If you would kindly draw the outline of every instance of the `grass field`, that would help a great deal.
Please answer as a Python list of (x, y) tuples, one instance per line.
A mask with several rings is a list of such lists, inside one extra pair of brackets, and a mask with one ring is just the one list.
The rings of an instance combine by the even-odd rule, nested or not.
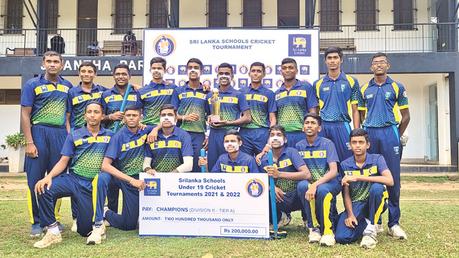
[[(124, 232), (109, 227), (107, 240), (98, 246), (85, 246), (85, 239), (70, 231), (71, 219), (68, 199), (64, 200), (62, 208), (63, 219), (66, 229), (63, 235), (63, 242), (44, 250), (37, 250), (32, 247), (35, 240), (28, 238), (30, 226), (28, 222), (28, 216), (25, 198), (25, 177), (0, 176), (0, 257), (10, 256), (47, 257), (102, 257), (106, 256), (121, 257), (201, 257), (205, 255), (209, 257), (360, 257), (459, 257), (459, 181), (449, 181), (446, 176), (436, 177), (402, 177), (402, 201), (401, 199), (402, 215), (401, 223), (408, 234), (408, 241), (393, 240), (386, 234), (387, 230), (378, 237), (378, 246), (372, 250), (364, 250), (356, 244), (348, 245), (337, 245), (331, 248), (321, 247), (307, 243), (307, 234), (302, 226), (301, 215), (297, 212), (293, 213), (294, 221), (286, 228), (288, 235), (287, 239), (273, 241), (263, 240), (244, 240), (205, 238), (161, 238), (155, 237), (141, 238), (137, 236), (137, 232)], [(387, 214), (383, 215), (386, 223)], [(343, 210), (341, 205), (338, 210)]]

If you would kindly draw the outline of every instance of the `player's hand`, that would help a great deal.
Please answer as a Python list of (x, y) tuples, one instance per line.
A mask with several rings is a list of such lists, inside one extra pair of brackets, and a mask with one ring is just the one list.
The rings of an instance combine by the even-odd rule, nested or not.
[(317, 190), (317, 188), (316, 184), (310, 184), (307, 191), (305, 195), (306, 200), (310, 201), (314, 199), (315, 199), (315, 195)]
[(206, 136), (202, 145), (204, 145), (201, 147), (207, 151), (208, 149), (208, 137)]
[(272, 165), (274, 166), (265, 166), (264, 168), (267, 172), (269, 177), (270, 176), (271, 176), (276, 179), (279, 177), (279, 173), (278, 169), (276, 165)]
[(156, 128), (153, 128), (151, 132), (149, 133), (147, 137), (147, 141), (148, 143), (152, 143), (156, 141), (157, 141), (158, 135), (158, 131), (159, 131), (158, 127), (154, 127)]
[(140, 85), (131, 83), (131, 86), (137, 91), (141, 89), (143, 87)]
[(38, 194), (43, 194), (45, 191), (45, 186), (47, 191), (48, 190), (49, 190), (52, 184), (52, 178), (47, 176), (37, 182), (35, 186), (35, 192)]
[(129, 182), (133, 187), (134, 187), (138, 189), (140, 191), (144, 190), (146, 186), (145, 182), (143, 180), (133, 179)]
[(108, 118), (113, 121), (118, 121), (123, 119), (124, 115), (124, 113), (119, 111), (117, 111), (113, 113), (108, 115)]
[(343, 177), (342, 182), (341, 181), (342, 186), (350, 186), (348, 185), (352, 182), (356, 182), (357, 180), (358, 179), (354, 176), (351, 176), (347, 175)]
[(278, 202), (283, 202), (284, 200), (285, 191), (284, 193), (280, 188), (276, 186), (275, 188), (276, 200)]
[(203, 166), (207, 166), (208, 163), (207, 158), (208, 157), (199, 157), (198, 164), (200, 167)]
[(210, 91), (211, 87), (209, 82), (207, 81), (206, 81), (202, 84), (203, 86), (203, 91), (206, 92)]
[(37, 158), (38, 156), (38, 150), (35, 145), (34, 143), (30, 143), (26, 145), (26, 149), (25, 152), (26, 152), (26, 156), (33, 158)]
[(400, 138), (400, 142), (402, 146), (406, 146), (409, 138), (408, 135), (402, 135)]
[(139, 129), (141, 130), (145, 130), (147, 127), (147, 125), (140, 122), (138, 126)]
[(256, 161), (259, 166), (261, 164), (261, 160), (265, 154), (266, 153), (262, 151), (262, 152), (256, 155), (255, 158)]
[(358, 222), (355, 216), (352, 214), (353, 215), (348, 215), (348, 216), (345, 220), (345, 225), (350, 228), (355, 228), (358, 224)]
[(214, 127), (223, 127), (221, 126), (229, 125), (229, 122), (225, 120), (220, 120), (222, 121), (212, 122), (211, 121), (211, 125)]
[(186, 115), (183, 116), (183, 120), (186, 121), (192, 121), (190, 122), (198, 121), (200, 117), (199, 114), (193, 113)]
[(150, 175), (154, 176), (156, 174), (156, 170), (152, 168), (149, 169), (145, 171), (145, 172)]

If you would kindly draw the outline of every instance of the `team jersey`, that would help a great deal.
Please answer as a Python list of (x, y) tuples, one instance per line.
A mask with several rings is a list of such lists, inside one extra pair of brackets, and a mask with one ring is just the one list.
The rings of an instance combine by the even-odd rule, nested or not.
[(339, 76), (335, 81), (327, 75), (313, 83), (313, 88), (315, 89), (317, 97), (319, 101), (320, 113), (322, 120), (332, 122), (350, 122), (352, 115), (352, 104), (358, 105), (360, 93), (359, 92), (359, 84), (356, 79), (341, 72)]
[(34, 126), (35, 124), (57, 127), (64, 127), (66, 119), (66, 112), (68, 112), (69, 108), (67, 104), (68, 92), (72, 87), (71, 83), (60, 76), (58, 78), (57, 84), (47, 80), (43, 74), (31, 79), (26, 82), (22, 90), (21, 97), (21, 105), (25, 107), (32, 107), (31, 116), (31, 122)]
[(158, 133), (158, 139), (147, 148), (147, 156), (152, 157), (151, 167), (159, 172), (170, 172), (174, 170), (179, 166), (183, 164), (183, 157), (188, 156), (193, 157), (193, 152), (190, 135), (187, 132), (180, 128), (175, 126), (172, 134), (167, 137), (164, 136), (162, 129)]
[(69, 167), (70, 172), (75, 173), (75, 174), (88, 179), (93, 179), (101, 170), (102, 163), (104, 156), (104, 154), (109, 144), (110, 140), (113, 135), (112, 131), (102, 128), (100, 130), (97, 136), (93, 136), (88, 130), (87, 127), (83, 127), (68, 134), (63, 147), (61, 154), (71, 158), (71, 163)]
[(171, 102), (177, 110), (178, 115), (189, 115), (187, 114), (195, 113), (199, 115), (199, 121), (182, 121), (179, 126), (186, 131), (191, 132), (204, 133), (206, 130), (206, 117), (210, 114), (209, 107), (207, 100), (207, 93), (205, 93), (201, 84), (197, 90), (190, 87), (187, 82), (186, 86), (180, 87), (176, 87), (173, 93)]
[(79, 85), (69, 90), (68, 97), (68, 104), (70, 116), (70, 124), (72, 128), (80, 128), (85, 126), (86, 122), (84, 118), (85, 110), (88, 103), (92, 101), (96, 101), (102, 104), (102, 96), (103, 92), (108, 89), (100, 85), (93, 84), (90, 92), (85, 92), (82, 87), (80, 81)]
[(177, 86), (173, 84), (167, 85), (163, 83), (158, 84), (151, 81), (148, 85), (146, 85), (139, 90), (140, 98), (143, 105), (143, 115), (144, 117), (142, 123), (149, 125), (155, 125), (159, 124), (160, 116), (160, 108), (165, 104), (171, 104), (171, 100), (174, 90)]
[(113, 166), (124, 173), (130, 176), (138, 175), (139, 173), (143, 171), (143, 165), (146, 154), (146, 149), (147, 145), (146, 141), (148, 133), (152, 130), (152, 126), (148, 126), (144, 130), (140, 130), (136, 133), (132, 133), (125, 125), (113, 136), (105, 153), (105, 156), (113, 160)]
[(220, 156), (211, 171), (212, 172), (217, 172), (238, 173), (258, 173), (259, 171), (258, 167), (254, 158), (254, 157), (247, 154), (241, 151), (239, 151), (238, 155), (235, 161), (231, 159), (228, 153), (225, 153)]
[[(302, 158), (298, 153), (296, 149), (289, 147), (284, 147), (279, 158), (277, 162), (274, 162), (280, 172), (298, 172), (301, 166), (305, 165), (305, 164)], [(275, 180), (276, 186), (280, 188), (282, 191), (286, 192), (296, 191), (297, 181), (293, 180), (279, 178)], [(269, 165), (267, 154), (262, 159), (260, 167), (262, 169)]]
[[(104, 111), (106, 115), (108, 115), (120, 111), (124, 95), (121, 95), (118, 89), (114, 85), (114, 87), (102, 93), (102, 103), (104, 107)], [(127, 99), (126, 107), (135, 106), (140, 108), (142, 105), (139, 94), (133, 87), (130, 92)], [(104, 127), (112, 130), (114, 129), (115, 121), (107, 121)]]
[[(341, 163), (341, 165), (343, 176), (347, 175), (352, 176), (380, 176), (382, 172), (388, 168), (386, 164), (385, 160), (383, 156), (379, 154), (368, 154), (367, 152), (364, 165), (360, 168), (356, 165), (355, 160), (353, 156), (347, 159)], [(359, 182), (351, 182), (349, 186), (350, 194), (352, 202), (363, 201), (368, 200), (371, 183), (367, 182), (357, 181)]]
[(339, 160), (334, 143), (330, 140), (326, 138), (318, 136), (313, 144), (309, 144), (309, 142), (305, 139), (297, 143), (295, 147), (298, 151), (300, 155), (304, 160), (307, 166), (311, 173), (312, 177), (311, 181), (315, 182), (326, 174), (329, 170), (329, 163), (334, 162), (339, 162)]
[[(230, 86), (226, 91), (222, 91), (219, 87), (220, 111), (220, 116), (221, 120), (229, 121), (233, 121), (240, 118), (241, 114), (245, 111), (249, 109), (245, 96), (239, 91)], [(212, 104), (211, 102), (212, 92), (207, 94), (207, 98), (209, 105), (209, 109), (212, 110)], [(214, 129), (228, 130), (236, 128), (234, 126), (222, 126)]]
[(408, 108), (408, 100), (405, 88), (402, 84), (394, 81), (389, 77), (387, 77), (386, 82), (380, 86), (375, 83), (374, 78), (368, 83), (362, 86), (360, 90), (361, 94), (361, 100), (359, 103), (359, 110), (366, 110), (366, 117), (363, 123), (363, 127), (385, 127), (393, 125), (397, 125), (400, 120), (399, 110)]
[(269, 128), (270, 122), (269, 117), (269, 113), (275, 113), (277, 110), (274, 93), (262, 85), (258, 88), (254, 89), (250, 86), (243, 89), (241, 91), (245, 96), (248, 104), (250, 108), (251, 112), (252, 121), (248, 124), (243, 125), (240, 127), (249, 128)]
[(314, 108), (318, 106), (317, 98), (313, 88), (308, 82), (302, 82), (297, 80), (296, 84), (289, 90), (286, 89), (284, 83), (275, 93), (275, 98), (277, 106), (277, 123), (283, 126), (287, 132), (301, 131), (303, 127), (304, 118), (310, 108)]

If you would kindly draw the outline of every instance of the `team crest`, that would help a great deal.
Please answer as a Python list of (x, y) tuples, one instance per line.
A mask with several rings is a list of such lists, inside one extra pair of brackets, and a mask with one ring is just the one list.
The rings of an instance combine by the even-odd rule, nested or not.
[(385, 92), (385, 99), (388, 100), (390, 98), (391, 94), (391, 92)]
[(266, 74), (269, 75), (271, 74), (273, 69), (272, 68), (270, 65), (267, 65), (265, 69)]
[(309, 65), (300, 65), (300, 74), (303, 75), (309, 75), (310, 73), (310, 69)]
[(145, 181), (146, 186), (144, 190), (144, 196), (160, 196), (161, 190), (160, 192), (161, 188), (160, 179), (158, 178), (147, 178), (143, 180)]
[(173, 37), (169, 35), (165, 34), (163, 34), (159, 36), (154, 40), (154, 47), (157, 54), (161, 56), (168, 56), (173, 53), (173, 52), (176, 48), (176, 43)]
[(246, 185), (246, 189), (248, 194), (253, 197), (258, 197), (262, 195), (264, 191), (264, 186), (262, 181), (258, 179), (250, 179)]
[(175, 72), (175, 67), (174, 66), (171, 66), (167, 67), (166, 71), (169, 75), (173, 75)]
[[(181, 86), (185, 86), (186, 84), (186, 80), (183, 79), (179, 81), (178, 85)], [(185, 95), (186, 97), (186, 94)]]
[(186, 65), (179, 65), (178, 68), (178, 74), (181, 75), (186, 75), (187, 73), (187, 69)]
[(311, 56), (311, 35), (303, 34), (289, 34), (288, 37), (289, 47), (288, 52), (289, 50), (289, 56)]
[(265, 87), (270, 88), (272, 88), (272, 79), (263, 79), (262, 83)]
[(239, 72), (242, 74), (247, 74), (248, 70), (248, 67), (245, 65), (241, 65), (239, 69)]

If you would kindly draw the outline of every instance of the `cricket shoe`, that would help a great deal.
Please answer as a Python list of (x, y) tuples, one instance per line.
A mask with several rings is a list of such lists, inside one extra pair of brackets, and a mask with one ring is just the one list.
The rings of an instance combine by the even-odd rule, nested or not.
[(99, 226), (93, 226), (93, 230), (90, 234), (87, 239), (87, 245), (92, 245), (101, 244), (103, 239), (104, 241), (106, 238), (106, 231), (105, 226), (103, 223)]
[(44, 237), (43, 236), (42, 240), (36, 242), (34, 245), (35, 248), (45, 248), (50, 246), (50, 245), (62, 242), (62, 237), (60, 233), (60, 231), (57, 235), (48, 230)]
[(322, 246), (330, 246), (328, 247), (335, 245), (336, 241), (335, 240), (335, 236), (332, 234), (326, 234), (328, 235), (323, 235), (320, 239), (319, 244)]
[(369, 235), (364, 235), (361, 241), (360, 246), (367, 249), (372, 249), (376, 247), (377, 242), (376, 235), (368, 234)]
[(397, 239), (406, 240), (407, 238), (407, 236), (405, 232), (400, 226), (401, 225), (397, 224), (389, 228), (388, 233), (391, 236)]
[(322, 236), (321, 237), (320, 229), (318, 228), (309, 228), (309, 232), (308, 241), (310, 243), (317, 243), (321, 240)]

